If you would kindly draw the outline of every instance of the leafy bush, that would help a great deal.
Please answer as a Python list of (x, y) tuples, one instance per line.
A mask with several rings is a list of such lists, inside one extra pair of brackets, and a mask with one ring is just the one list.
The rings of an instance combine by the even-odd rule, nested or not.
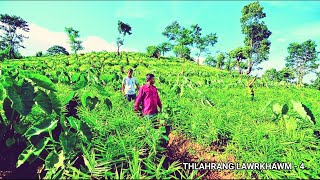
[(160, 49), (156, 46), (149, 46), (145, 49), (147, 49), (147, 56), (156, 58), (160, 58)]
[(40, 51), (36, 53), (36, 57), (42, 57), (43, 55), (42, 51)]
[(47, 54), (50, 55), (55, 55), (62, 54), (69, 55), (69, 54), (65, 48), (61, 46), (57, 45), (55, 45), (53, 46), (49, 48), (48, 47)]

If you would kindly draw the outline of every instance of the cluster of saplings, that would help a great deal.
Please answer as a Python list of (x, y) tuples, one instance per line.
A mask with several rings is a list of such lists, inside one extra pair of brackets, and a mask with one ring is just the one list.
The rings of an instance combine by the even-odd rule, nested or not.
[[(256, 1), (244, 6), (242, 10), (242, 15), (240, 19), (242, 32), (244, 36), (243, 46), (237, 47), (229, 52), (219, 52), (216, 56), (212, 56), (212, 48), (218, 41), (217, 33), (202, 34), (202, 28), (197, 24), (193, 24), (189, 27), (183, 27), (176, 20), (167, 26), (162, 34), (168, 38), (168, 41), (160, 44), (147, 47), (147, 54), (151, 57), (159, 58), (167, 52), (173, 51), (176, 56), (186, 60), (196, 61), (200, 64), (199, 60), (201, 55), (206, 54), (205, 65), (212, 66), (220, 69), (231, 70), (236, 69), (241, 74), (250, 75), (254, 69), (260, 70), (262, 68), (258, 66), (263, 62), (269, 60), (269, 54), (271, 43), (268, 39), (272, 33), (262, 19), (266, 17), (266, 13), (263, 12), (263, 7)], [(264, 76), (271, 80), (278, 81), (285, 81), (298, 84), (299, 86), (303, 86), (303, 77), (311, 72), (316, 72), (319, 66), (319, 59), (315, 41), (309, 39), (302, 43), (294, 42), (290, 44), (287, 49), (289, 54), (285, 59), (286, 63), (286, 67), (278, 72), (276, 69), (267, 70)], [(21, 58), (22, 57), (18, 50), (20, 48), (25, 48), (22, 44), (25, 36), (17, 33), (17, 28), (28, 33), (29, 29), (27, 22), (20, 17), (1, 14), (0, 21), (5, 25), (0, 26), (4, 33), (1, 37), (0, 46), (0, 60), (7, 59)], [(84, 49), (82, 43), (79, 39), (79, 32), (71, 27), (64, 29), (68, 36), (71, 49), (78, 59), (77, 52)], [(132, 34), (130, 25), (119, 20), (118, 23), (118, 29), (119, 35), (116, 40), (117, 48), (117, 55), (120, 55), (120, 48), (124, 43), (124, 36)], [(63, 46), (55, 45), (47, 50), (46, 55), (65, 54), (69, 54)], [(317, 72), (317, 79), (313, 82), (313, 86), (320, 89), (320, 74)], [(197, 50), (196, 54), (197, 58), (192, 58), (191, 53), (192, 48)], [(43, 56), (43, 52), (38, 52), (35, 56)]]

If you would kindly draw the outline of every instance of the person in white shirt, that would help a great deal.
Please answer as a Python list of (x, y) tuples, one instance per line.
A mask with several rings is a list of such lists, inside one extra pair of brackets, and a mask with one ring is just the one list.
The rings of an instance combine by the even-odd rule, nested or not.
[(129, 102), (132, 100), (134, 100), (135, 102), (136, 96), (136, 91), (134, 86), (136, 85), (137, 89), (138, 90), (139, 90), (139, 86), (137, 81), (136, 78), (132, 77), (133, 70), (131, 69), (129, 69), (128, 72), (127, 77), (124, 77), (122, 83), (122, 92), (126, 97)]

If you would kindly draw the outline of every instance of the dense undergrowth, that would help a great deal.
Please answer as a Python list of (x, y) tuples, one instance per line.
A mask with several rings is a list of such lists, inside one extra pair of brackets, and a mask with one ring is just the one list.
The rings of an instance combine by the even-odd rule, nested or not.
[[(289, 171), (261, 170), (234, 171), (234, 177), (261, 178), (320, 178), (319, 137), (320, 126), (317, 122), (320, 118), (320, 94), (318, 90), (306, 88), (299, 88), (292, 84), (271, 82), (259, 78), (253, 83), (254, 98), (246, 83), (253, 77), (239, 75), (235, 72), (230, 72), (204, 66), (199, 66), (191, 62), (185, 62), (175, 58), (161, 58), (160, 60), (146, 57), (143, 53), (123, 53), (119, 58), (115, 53), (95, 52), (79, 56), (79, 61), (73, 56), (30, 57), (25, 59), (6, 61), (1, 64), (0, 105), (1, 124), (0, 128), (1, 146), (1, 163), (12, 162), (0, 168), (8, 171), (17, 168), (23, 171), (30, 167), (37, 168), (37, 177), (44, 178), (110, 178), (193, 178), (196, 174), (182, 169), (181, 162), (177, 161), (168, 163), (163, 142), (168, 140), (166, 127), (170, 127), (171, 131), (185, 135), (189, 139), (205, 147), (219, 145), (219, 140), (226, 140), (222, 151), (208, 152), (223, 162), (227, 162), (226, 157), (231, 156), (238, 162), (286, 162), (298, 166)], [(140, 84), (144, 83), (146, 73), (155, 73), (157, 87), (163, 104), (163, 112), (158, 115), (158, 122), (147, 121), (133, 112), (133, 103), (126, 101), (120, 91), (122, 78), (126, 76), (126, 71), (130, 68), (134, 68), (134, 75)], [(160, 123), (160, 127), (155, 129), (153, 123)], [(7, 156), (3, 154), (8, 151), (15, 152)], [(300, 168), (302, 162), (305, 168)], [(189, 149), (189, 154), (194, 150)]]

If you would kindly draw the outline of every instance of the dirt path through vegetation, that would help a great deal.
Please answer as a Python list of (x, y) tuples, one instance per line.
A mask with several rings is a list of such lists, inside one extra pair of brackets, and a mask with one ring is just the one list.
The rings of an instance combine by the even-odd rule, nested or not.
[[(226, 142), (222, 140), (215, 142), (208, 148), (204, 148), (200, 145), (188, 139), (181, 134), (173, 133), (169, 133), (169, 141), (167, 147), (166, 155), (170, 162), (177, 161), (182, 162), (180, 163), (187, 162), (208, 162), (212, 163), (223, 162), (235, 162), (235, 158), (231, 155), (228, 155), (226, 161), (221, 161), (218, 154), (218, 156), (211, 155), (210, 152), (215, 151), (220, 153), (224, 151), (226, 144)], [(230, 170), (219, 171), (215, 170), (199, 170), (196, 176), (198, 177), (203, 175), (201, 179), (235, 179), (234, 173)]]

